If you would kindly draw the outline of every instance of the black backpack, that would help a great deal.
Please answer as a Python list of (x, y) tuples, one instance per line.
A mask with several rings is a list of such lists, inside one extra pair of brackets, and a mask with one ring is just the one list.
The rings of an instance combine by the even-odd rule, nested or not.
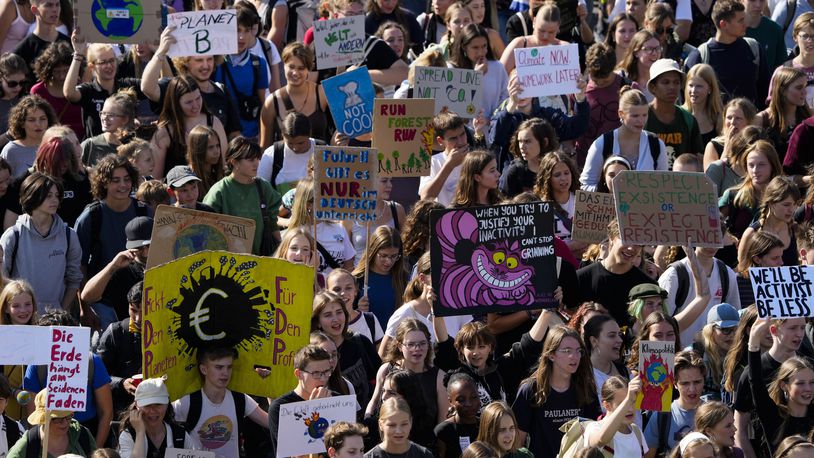
[[(648, 144), (654, 167), (658, 164), (658, 160), (661, 150), (660, 151), (659, 137), (653, 133), (645, 131), (647, 136)], [(603, 162), (613, 154), (613, 145), (614, 141), (613, 136), (613, 131), (610, 131), (603, 134), (603, 148), (602, 152)], [(635, 168), (635, 163), (630, 165)]]
[[(678, 288), (675, 295), (675, 302), (676, 306), (672, 316), (676, 315), (686, 300), (689, 292), (690, 274), (686, 265), (679, 261), (670, 264), (674, 267), (678, 277)], [(717, 265), (722, 292), (722, 302), (724, 302), (729, 290), (729, 279), (728, 270), (726, 264), (719, 259), (715, 258), (714, 261)]]
[[(186, 430), (180, 425), (171, 421), (170, 423), (166, 423), (170, 426), (172, 435), (172, 448), (184, 449)], [(136, 437), (136, 433), (134, 428), (128, 425), (127, 430), (130, 435), (135, 441)], [(168, 442), (167, 447), (171, 446)]]
[[(102, 203), (100, 200), (94, 200), (86, 206), (90, 213), (91, 231), (91, 245), (90, 250), (91, 256), (100, 256), (101, 244), (101, 240), (100, 235), (102, 231), (102, 218), (103, 220)], [(135, 201), (134, 202), (136, 216), (149, 216), (147, 207)], [(98, 260), (92, 261), (97, 263)]]
[(4, 422), (5, 426), (5, 434), (7, 442), (8, 447), (11, 448), (17, 441), (22, 435), (22, 432), (17, 421), (14, 420), (5, 415), (3, 415)]
[[(27, 443), (25, 458), (39, 458), (42, 454), (42, 440), (40, 434), (40, 428), (36, 426), (27, 431), (24, 436)], [(91, 444), (91, 433), (86, 427), (80, 427), (80, 434), (78, 440), (78, 442), (83, 451), (85, 456), (90, 456), (95, 449)]]

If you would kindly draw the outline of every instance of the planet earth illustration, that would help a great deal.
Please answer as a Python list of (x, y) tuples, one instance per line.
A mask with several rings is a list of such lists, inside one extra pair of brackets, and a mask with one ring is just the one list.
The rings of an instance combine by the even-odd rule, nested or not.
[(142, 25), (143, 21), (144, 9), (140, 0), (93, 0), (91, 8), (91, 15), (93, 23), (99, 32), (109, 38), (116, 40), (124, 40), (136, 34)]
[(664, 365), (660, 363), (650, 364), (646, 369), (646, 372), (648, 380), (651, 384), (658, 385), (662, 383), (665, 379), (667, 375), (667, 371)]
[(173, 255), (175, 259), (190, 255), (205, 250), (228, 250), (228, 243), (226, 238), (223, 234), (212, 227), (207, 225), (194, 224), (185, 228), (178, 233), (176, 240), (173, 246)]

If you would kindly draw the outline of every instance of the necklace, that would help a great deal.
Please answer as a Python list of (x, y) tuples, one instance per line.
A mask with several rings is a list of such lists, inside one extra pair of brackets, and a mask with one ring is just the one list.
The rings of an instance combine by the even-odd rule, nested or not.
[[(308, 102), (308, 101), (310, 94), (310, 90), (307, 86), (306, 89), (306, 94), (303, 102), (300, 107), (301, 108), (296, 108), (298, 107), (294, 106), (296, 112), (303, 114), (304, 114), (304, 109)], [(293, 104), (293, 98), (292, 100), (292, 106)]]

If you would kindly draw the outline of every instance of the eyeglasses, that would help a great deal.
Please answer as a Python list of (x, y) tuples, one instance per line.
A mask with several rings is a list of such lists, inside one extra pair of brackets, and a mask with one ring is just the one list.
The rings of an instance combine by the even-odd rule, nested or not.
[(382, 260), (389, 260), (394, 262), (399, 260), (401, 258), (401, 254), (389, 255), (388, 255), (381, 253), (377, 253), (377, 257)]
[(661, 35), (665, 33), (665, 32), (669, 35), (673, 34), (675, 28), (673, 26), (665, 28), (661, 26), (660, 26), (655, 29), (655, 34), (657, 35)]
[(730, 335), (735, 332), (736, 328), (734, 327), (727, 328), (723, 328), (716, 326), (716, 328), (721, 334), (726, 335)]
[(51, 419), (51, 423), (56, 424), (60, 424), (69, 423), (73, 418), (73, 413), (69, 415), (61, 418), (53, 418)]
[(302, 372), (309, 374), (315, 378), (320, 379), (328, 379), (332, 373), (332, 371), (331, 370), (323, 371), (310, 371), (302, 370)]
[(94, 61), (94, 65), (101, 66), (114, 65), (117, 61), (115, 57), (110, 59), (104, 60), (100, 60)]
[(557, 352), (558, 353), (566, 357), (571, 357), (575, 356), (577, 357), (581, 357), (584, 351), (580, 348), (566, 348), (564, 349), (560, 349), (556, 350)]
[(426, 341), (416, 342), (404, 342), (402, 345), (411, 350), (423, 349), (424, 348), (428, 345), (428, 341), (424, 340)]
[(23, 80), (4, 80), (6, 81), (6, 85), (10, 88), (15, 88), (22, 85), (27, 82), (24, 78)]
[(109, 112), (100, 112), (100, 117), (103, 118), (121, 118), (126, 117), (124, 116), (126, 115)]
[(798, 37), (801, 41), (807, 42), (814, 41), (814, 35), (805, 33), (800, 33), (799, 32)]
[(661, 53), (661, 52), (663, 48), (661, 46), (657, 46), (655, 47), (645, 47), (641, 48), (641, 52), (642, 51), (649, 54), (657, 53)]

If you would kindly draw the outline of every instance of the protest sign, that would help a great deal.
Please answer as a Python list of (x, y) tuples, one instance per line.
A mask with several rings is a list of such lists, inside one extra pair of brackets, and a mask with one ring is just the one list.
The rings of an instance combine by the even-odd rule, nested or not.
[(215, 452), (209, 451), (191, 450), (187, 449), (167, 448), (165, 453), (164, 458), (216, 458)]
[(333, 147), (323, 146), (316, 149), (314, 159), (314, 173), (316, 189), (314, 211), (317, 219), (338, 220), (356, 220), (360, 222), (374, 221), (376, 217), (376, 205), (377, 193), (376, 188), (377, 176), (376, 163), (372, 160), (377, 154), (376, 149), (348, 147)]
[(432, 280), (437, 296), (433, 310), (439, 316), (479, 314), (489, 312), (506, 312), (554, 307), (559, 304), (554, 297), (557, 280), (553, 241), (553, 213), (549, 202), (537, 202), (433, 211), (430, 216), (430, 236)]
[(376, 99), (374, 103), (373, 132), (372, 146), (378, 150), (378, 172), (380, 176), (399, 177), (426, 176), (430, 175), (432, 149), (435, 139), (434, 128), (432, 124), (435, 101), (430, 99)]
[(327, 69), (358, 64), (364, 60), (364, 47), (366, 39), (365, 33), (364, 14), (333, 19), (314, 21), (314, 41), (317, 70)]
[(336, 396), (280, 405), (278, 428), (278, 437), (287, 440), (279, 440), (277, 444), (277, 457), (281, 458), (322, 453), (326, 452), (323, 437), (327, 429), (333, 424), (341, 421), (354, 422), (357, 402), (356, 397), (351, 395)]
[(355, 70), (341, 74), (323, 81), (322, 83), (330, 110), (338, 130), (345, 135), (352, 138), (371, 132), (373, 124), (373, 107), (375, 95), (375, 91), (366, 66)]
[(636, 399), (636, 409), (660, 412), (669, 412), (673, 398), (675, 342), (657, 341), (639, 341), (639, 376), (642, 381), (642, 388)]
[(577, 241), (592, 243), (600, 243), (607, 238), (607, 227), (616, 215), (616, 209), (614, 203), (613, 195), (607, 193), (591, 192), (577, 190), (575, 197), (576, 200), (571, 231), (571, 239)]
[(814, 266), (789, 266), (770, 268), (762, 268), (756, 267), (750, 268), (749, 273), (759, 318), (787, 319), (792, 318), (806, 318), (814, 316), (812, 312), (812, 280), (814, 280)]
[(478, 115), (477, 111), (481, 105), (483, 75), (479, 72), (474, 70), (438, 67), (418, 67), (414, 69), (415, 80), (412, 98), (435, 99), (435, 109), (434, 114), (438, 114), (445, 107), (463, 118), (473, 118)]
[[(167, 386), (172, 400), (201, 388), (201, 381), (196, 362), (197, 350), (212, 345), (235, 347), (240, 357), (235, 361), (229, 388), (235, 391), (266, 397), (277, 397), (290, 390), (297, 382), (293, 374), (293, 358), (296, 351), (308, 343), (313, 292), (313, 270), (308, 266), (272, 258), (238, 254), (221, 251), (205, 251), (147, 270), (144, 281), (142, 329), (143, 375), (145, 379), (168, 375)], [(257, 374), (255, 368), (271, 369), (271, 374), (265, 379)]]
[(523, 85), (523, 91), (519, 97), (523, 98), (539, 97), (553, 95), (580, 93), (577, 84), (581, 77), (578, 48), (577, 44), (566, 44), (527, 48), (515, 48), (514, 53), (518, 82)]
[(167, 262), (206, 250), (221, 250), (236, 253), (251, 254), (257, 222), (250, 219), (165, 205), (160, 205), (155, 211), (150, 253), (147, 264), (148, 269)]
[(653, 171), (623, 171), (613, 178), (613, 189), (622, 242), (627, 245), (664, 245), (673, 246), (686, 245), (690, 238), (694, 246), (707, 247), (722, 247), (722, 235), (716, 186), (704, 173)]
[(148, 42), (158, 44), (165, 20), (161, 0), (95, 0), (91, 1), (73, 1), (76, 26), (82, 39), (88, 43), (135, 44)]
[(238, 49), (237, 38), (237, 30), (236, 10), (203, 10), (168, 14), (168, 26), (176, 27), (172, 34), (176, 41), (168, 50), (168, 57), (221, 55), (236, 54)]

